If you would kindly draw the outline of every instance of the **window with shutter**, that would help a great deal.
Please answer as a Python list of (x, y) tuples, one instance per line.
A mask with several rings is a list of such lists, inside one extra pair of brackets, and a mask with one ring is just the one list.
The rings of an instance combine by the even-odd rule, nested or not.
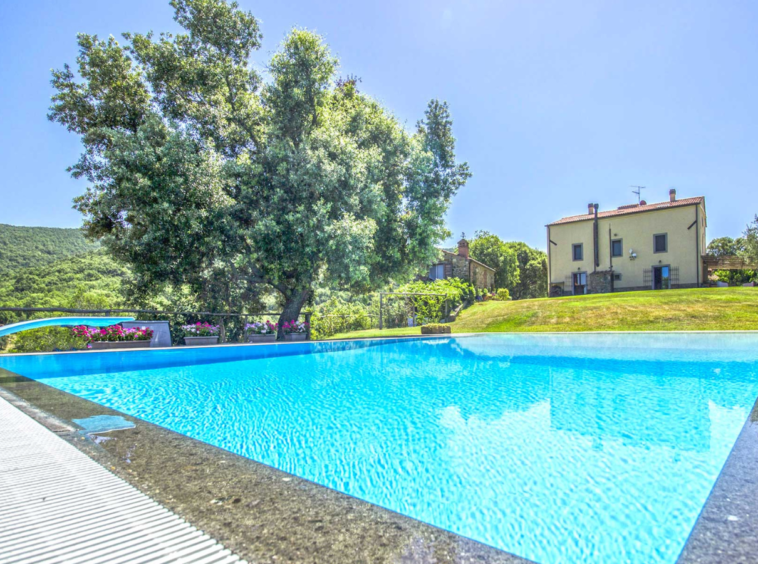
[(611, 249), (613, 257), (619, 257), (623, 256), (623, 246), (622, 239), (614, 239), (611, 243)]
[(572, 257), (574, 261), (582, 261), (583, 259), (583, 244), (573, 244), (572, 247)]
[(655, 234), (654, 237), (654, 253), (660, 253), (667, 252), (667, 234)]

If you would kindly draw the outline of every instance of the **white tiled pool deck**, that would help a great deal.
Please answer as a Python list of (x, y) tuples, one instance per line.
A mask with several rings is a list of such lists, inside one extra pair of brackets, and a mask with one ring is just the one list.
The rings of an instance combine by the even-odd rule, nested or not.
[(0, 397), (0, 563), (66, 563), (172, 563), (215, 564), (241, 562), (239, 558), (212, 539), (108, 471), (76, 448)]

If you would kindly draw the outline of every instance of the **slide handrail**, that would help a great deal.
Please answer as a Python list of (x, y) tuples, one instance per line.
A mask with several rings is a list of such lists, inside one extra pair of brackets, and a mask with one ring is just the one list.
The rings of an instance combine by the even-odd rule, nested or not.
[(129, 321), (134, 321), (134, 317), (57, 317), (53, 318), (36, 319), (18, 322), (0, 327), (0, 337), (2, 337), (23, 331), (36, 328), (56, 326), (71, 327), (82, 325), (90, 327), (105, 327)]

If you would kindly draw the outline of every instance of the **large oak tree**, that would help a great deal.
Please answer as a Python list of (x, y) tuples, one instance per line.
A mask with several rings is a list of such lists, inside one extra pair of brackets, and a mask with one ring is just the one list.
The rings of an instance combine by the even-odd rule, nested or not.
[(124, 34), (125, 44), (84, 34), (79, 35), (78, 78), (68, 65), (52, 74), (55, 93), (49, 117), (81, 136), (85, 150), (71, 173), (90, 182), (85, 194), (75, 200), (89, 235), (102, 240), (114, 256), (131, 266), (143, 291), (150, 292), (167, 284), (188, 288), (229, 305), (233, 294), (239, 301), (261, 286), (275, 289), (282, 296), (282, 321), (296, 319), (318, 281), (362, 293), (410, 275), (436, 257), (435, 245), (448, 235), (443, 220), (451, 199), (469, 177), (468, 165), (456, 163), (448, 105), (433, 100), (412, 134), (375, 100), (358, 91), (355, 79), (337, 80), (338, 63), (318, 35), (295, 28), (269, 62), (267, 81), (251, 65), (251, 54), (262, 45), (258, 22), (251, 14), (221, 0), (174, 0), (175, 18), (186, 32), (176, 35)]

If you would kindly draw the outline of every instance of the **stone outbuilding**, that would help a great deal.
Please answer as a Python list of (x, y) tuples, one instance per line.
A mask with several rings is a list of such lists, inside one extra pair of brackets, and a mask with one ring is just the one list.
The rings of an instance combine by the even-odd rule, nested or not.
[(495, 270), (469, 256), (469, 244), (464, 237), (458, 243), (458, 253), (440, 249), (440, 256), (438, 262), (431, 266), (428, 278), (432, 280), (452, 278), (458, 278), (471, 283), (475, 288), (490, 290), (494, 289)]

